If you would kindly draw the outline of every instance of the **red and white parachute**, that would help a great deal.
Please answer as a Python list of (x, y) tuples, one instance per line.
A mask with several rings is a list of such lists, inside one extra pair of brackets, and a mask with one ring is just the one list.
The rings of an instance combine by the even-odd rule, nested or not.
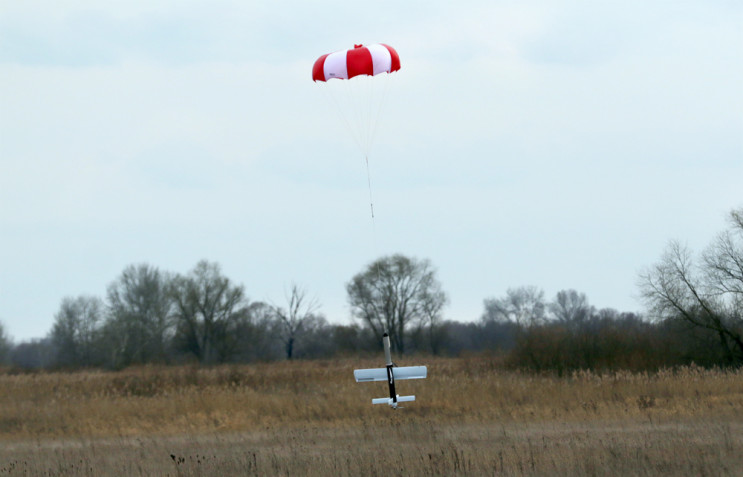
[(385, 44), (373, 44), (368, 46), (356, 45), (352, 49), (326, 54), (317, 59), (314, 64), (312, 73), (314, 81), (327, 81), (334, 78), (341, 79), (350, 79), (360, 75), (374, 76), (383, 73), (391, 73), (400, 69), (400, 59), (395, 49)]

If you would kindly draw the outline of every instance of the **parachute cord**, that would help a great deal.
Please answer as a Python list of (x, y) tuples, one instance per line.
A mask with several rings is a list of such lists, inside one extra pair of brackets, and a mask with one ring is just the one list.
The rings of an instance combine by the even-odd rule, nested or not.
[(370, 118), (369, 148), (370, 149), (375, 140), (379, 124), (379, 120), (389, 92), (391, 81), (393, 81), (390, 74), (384, 76), (382, 83), (383, 87), (381, 92), (378, 96), (378, 100), (376, 102), (378, 106), (376, 112), (372, 112)]
[[(382, 264), (379, 262), (380, 258), (378, 256), (378, 247), (376, 233), (376, 228), (372, 196), (371, 182), (368, 156), (365, 156), (366, 163), (370, 205), (371, 214), (372, 236), (372, 247), (374, 260), (371, 264), (376, 264), (375, 270), (376, 274), (376, 286), (372, 286), (372, 289), (376, 288), (380, 292), (382, 299), (384, 296), (384, 286), (381, 277), (381, 268)], [(384, 322), (385, 333), (388, 326), (387, 321), (384, 317), (384, 312), (382, 312), (382, 316), (380, 316), (379, 309), (375, 307), (375, 312), (377, 321)]]
[(372, 193), (370, 173), (368, 157), (368, 155), (365, 155), (366, 168), (368, 185), (371, 216), (373, 222), (374, 220), (374, 213)]
[(365, 155), (365, 159), (368, 185), (370, 208), (371, 215), (372, 235), (372, 247), (376, 256), (377, 243), (376, 236), (376, 228), (374, 212), (372, 192), (371, 181), (370, 167), (369, 166), (368, 155)]

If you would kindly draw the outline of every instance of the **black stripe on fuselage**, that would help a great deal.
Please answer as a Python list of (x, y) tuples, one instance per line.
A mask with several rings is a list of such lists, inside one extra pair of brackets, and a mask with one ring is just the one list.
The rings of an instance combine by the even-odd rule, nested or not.
[(397, 403), (397, 398), (395, 388), (394, 378), (393, 365), (386, 365), (389, 388), (390, 397), (393, 401), (393, 403)]

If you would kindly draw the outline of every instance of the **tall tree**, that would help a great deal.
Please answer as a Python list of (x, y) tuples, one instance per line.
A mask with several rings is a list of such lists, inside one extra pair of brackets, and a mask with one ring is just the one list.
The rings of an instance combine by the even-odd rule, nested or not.
[(346, 286), (349, 301), (353, 316), (361, 320), (372, 329), (377, 339), (381, 340), (383, 333), (389, 331), (392, 345), (396, 352), (403, 353), (405, 332), (408, 327), (438, 316), (447, 301), (447, 297), (436, 277), (436, 273), (429, 261), (412, 258), (399, 254), (379, 258), (373, 262), (362, 272), (354, 276)]
[(232, 355), (232, 359), (239, 362), (249, 362), (259, 360), (269, 360), (278, 359), (282, 354), (282, 350), (277, 349), (274, 330), (275, 326), (275, 318), (274, 307), (264, 302), (254, 301), (247, 306), (247, 312), (233, 328), (232, 337), (235, 343), (235, 351)]
[(104, 307), (101, 298), (90, 296), (80, 296), (76, 298), (68, 297), (63, 299), (59, 310), (55, 316), (55, 321), (51, 333), (52, 342), (56, 350), (56, 364), (64, 366), (90, 366), (99, 364), (101, 360), (99, 347), (100, 329), (103, 317)]
[(219, 265), (203, 260), (186, 276), (176, 276), (172, 281), (170, 290), (175, 304), (176, 340), (182, 350), (192, 353), (202, 363), (227, 362), (238, 350), (239, 344), (235, 338), (235, 330), (240, 327), (249, 315), (243, 286), (234, 284), (226, 277), (222, 275)]
[(420, 321), (420, 325), (425, 331), (430, 352), (435, 355), (439, 354), (440, 349), (444, 340), (444, 329), (442, 325), (443, 314), (442, 313), (448, 299), (444, 295), (443, 299), (435, 299), (424, 294), (422, 301), (422, 309), (423, 313)]
[(294, 354), (295, 342), (305, 329), (309, 322), (314, 319), (319, 308), (319, 304), (316, 298), (308, 297), (306, 291), (294, 283), (291, 288), (291, 292), (287, 294), (286, 298), (287, 304), (286, 308), (274, 306), (274, 311), (277, 321), (279, 335), (283, 343), (287, 359), (291, 360)]
[(553, 302), (549, 303), (549, 309), (558, 322), (562, 323), (572, 328), (578, 328), (591, 317), (593, 311), (584, 293), (579, 293), (575, 290), (562, 290), (557, 293)]
[(165, 356), (166, 345), (172, 325), (173, 296), (168, 293), (169, 277), (156, 268), (146, 264), (127, 266), (118, 279), (108, 286), (108, 295), (109, 319), (106, 325), (109, 331), (108, 338), (116, 365), (125, 366), (134, 363), (141, 363), (162, 360)]
[(543, 323), (545, 319), (546, 304), (544, 296), (544, 291), (534, 286), (523, 286), (518, 288), (511, 288), (507, 290), (506, 296), (499, 298), (490, 298), (484, 300), (484, 305), (485, 311), (481, 318), (484, 323), (492, 322), (501, 323), (512, 322), (522, 326), (528, 326), (537, 325)]
[(659, 320), (679, 320), (698, 328), (708, 330), (716, 335), (722, 353), (727, 364), (743, 365), (743, 208), (730, 212), (730, 228), (719, 235), (716, 239), (697, 260), (688, 248), (675, 241), (670, 244), (659, 262), (640, 275), (640, 283), (642, 293), (653, 315)]

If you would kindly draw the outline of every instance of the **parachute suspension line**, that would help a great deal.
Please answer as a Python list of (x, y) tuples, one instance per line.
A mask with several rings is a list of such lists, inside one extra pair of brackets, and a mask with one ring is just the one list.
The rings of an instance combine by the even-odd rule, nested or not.
[(378, 128), (382, 111), (385, 104), (390, 86), (390, 82), (393, 81), (390, 74), (384, 75), (382, 80), (383, 86), (382, 90), (379, 94), (378, 100), (376, 101), (377, 105), (376, 111), (373, 111), (374, 108), (370, 107), (371, 114), (371, 118), (369, 130), (369, 141), (370, 147), (374, 142)]
[(357, 146), (361, 150), (363, 150), (363, 146), (361, 140), (357, 131), (358, 127), (354, 127), (352, 123), (353, 118), (350, 118), (347, 112), (353, 110), (350, 99), (350, 95), (348, 92), (348, 87), (342, 83), (336, 85), (340, 91), (333, 93), (332, 88), (321, 88), (326, 96), (332, 103), (335, 107), (346, 129)]
[[(335, 107), (341, 120), (352, 139), (364, 156), (367, 180), (372, 227), (372, 241), (374, 250), (376, 251), (376, 230), (369, 160), (368, 158), (371, 147), (371, 135), (367, 133), (371, 129), (370, 124), (376, 125), (376, 121), (368, 121), (372, 114), (367, 114), (367, 121), (364, 121), (362, 111), (358, 97), (358, 91), (354, 92), (347, 81), (331, 81), (330, 88), (320, 88)], [(372, 110), (376, 108), (365, 108)], [(367, 131), (366, 138), (364, 132)], [(353, 96), (357, 97), (355, 101)]]
[[(390, 73), (373, 76), (358, 76), (349, 81), (336, 79), (328, 81), (324, 88), (320, 88), (335, 107), (347, 131), (363, 156), (367, 182), (372, 232), (372, 244), (376, 255), (377, 244), (376, 229), (376, 223), (369, 157), (381, 124), (380, 120), (391, 86)], [(381, 272), (377, 269), (377, 276)]]
[(367, 176), (369, 195), (370, 206), (372, 222), (374, 222), (374, 212), (372, 192), (370, 173), (368, 155), (366, 155), (365, 158)]
[[(373, 141), (373, 127), (376, 122), (377, 118), (375, 115), (374, 106), (375, 102), (378, 102), (378, 98), (376, 98), (376, 84), (379, 82), (373, 79), (381, 79), (369, 77), (363, 79), (365, 79), (368, 86), (367, 103), (364, 107), (364, 109), (367, 113), (367, 117), (365, 121), (366, 137), (366, 150), (370, 152)], [(382, 75), (385, 77), (388, 75)]]
[(372, 247), (374, 252), (374, 256), (376, 256), (377, 246), (376, 229), (374, 211), (372, 194), (371, 179), (368, 157), (366, 154), (365, 159), (368, 185), (370, 206), (371, 217), (372, 233)]
[[(374, 212), (372, 192), (371, 181), (371, 177), (368, 156), (369, 155), (365, 155), (365, 159), (369, 194), (370, 208), (371, 214), (372, 236), (372, 246), (373, 256), (377, 258), (378, 250), (376, 232), (376, 228)], [(377, 283), (381, 283), (380, 280), (380, 264), (377, 264), (376, 269)]]

